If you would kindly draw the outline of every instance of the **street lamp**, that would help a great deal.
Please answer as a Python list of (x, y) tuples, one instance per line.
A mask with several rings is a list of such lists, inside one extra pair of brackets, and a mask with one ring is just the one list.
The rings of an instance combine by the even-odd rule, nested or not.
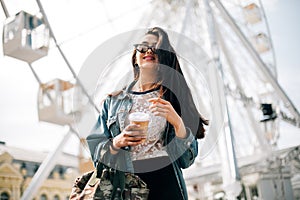
[(272, 106), (272, 104), (268, 103), (262, 103), (260, 108), (261, 108), (263, 115), (262, 119), (259, 121), (263, 123), (263, 124), (265, 135), (265, 137), (270, 144), (276, 144), (275, 130), (275, 120), (277, 117), (277, 115)]

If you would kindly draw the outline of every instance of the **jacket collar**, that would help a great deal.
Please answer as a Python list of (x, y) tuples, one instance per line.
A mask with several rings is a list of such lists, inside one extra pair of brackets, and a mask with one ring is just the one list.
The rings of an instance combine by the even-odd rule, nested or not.
[(118, 96), (118, 99), (123, 99), (127, 97), (129, 98), (129, 95), (130, 91), (137, 81), (138, 80), (134, 80), (134, 81), (130, 83), (127, 87), (126, 86)]

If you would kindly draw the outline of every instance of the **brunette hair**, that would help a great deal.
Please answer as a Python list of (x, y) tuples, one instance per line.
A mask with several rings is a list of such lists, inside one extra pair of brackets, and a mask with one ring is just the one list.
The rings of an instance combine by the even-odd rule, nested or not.
[[(208, 125), (208, 121), (198, 112), (192, 97), (191, 92), (188, 86), (181, 69), (179, 64), (178, 59), (173, 47), (170, 43), (168, 35), (163, 29), (158, 27), (155, 27), (148, 30), (144, 35), (151, 34), (157, 36), (158, 40), (156, 46), (156, 50), (160, 67), (158, 68), (159, 74), (158, 80), (160, 84), (160, 92), (164, 94), (164, 99), (170, 102), (176, 111), (182, 118), (186, 126), (190, 128), (195, 133), (195, 137), (199, 139), (203, 138), (205, 136), (205, 132), (204, 125)], [(136, 81), (139, 77), (139, 67), (136, 63), (136, 50), (134, 50), (132, 57), (132, 64), (134, 72), (134, 78)], [(175, 93), (171, 92), (174, 91)]]

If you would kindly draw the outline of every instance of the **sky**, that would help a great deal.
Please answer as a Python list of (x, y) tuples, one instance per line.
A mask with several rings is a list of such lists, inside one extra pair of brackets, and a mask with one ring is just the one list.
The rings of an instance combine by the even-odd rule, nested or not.
[(284, 1), (276, 0), (275, 5), (268, 8), (267, 3), (265, 8), (269, 23), (276, 55), (278, 75), (278, 81), (284, 89), (290, 98), (296, 106), (299, 111), (300, 107), (300, 94), (298, 84), (299, 86), (299, 80), (297, 77), (300, 73), (299, 53), (300, 43), (299, 35), (300, 33), (300, 27), (298, 23), (299, 16), (300, 2), (296, 0), (288, 0)]
[[(300, 93), (299, 86), (300, 82), (299, 78), (300, 72), (300, 64), (299, 59), (300, 41), (299, 37), (300, 31), (300, 27), (297, 19), (299, 19), (300, 15), (299, 11), (300, 7), (300, 2), (296, 0), (289, 0), (285, 1), (281, 0), (270, 1), (262, 1), (265, 5), (265, 9), (269, 24), (275, 51), (277, 65), (278, 81), (281, 86), (291, 100), (294, 104), (298, 111), (300, 110)], [(300, 137), (300, 129), (294, 129), (293, 127), (292, 131), (288, 131), (281, 135), (280, 144), (283, 147), (291, 146), (295, 145), (299, 145)], [(292, 126), (286, 125), (281, 127), (281, 130), (285, 129), (289, 130)]]
[[(67, 127), (49, 124), (45, 122), (39, 122), (37, 112), (38, 84), (35, 79), (27, 64), (21, 61), (3, 55), (1, 44), (0, 55), (0, 90), (1, 94), (0, 103), (0, 141), (4, 141), (8, 145), (27, 149), (31, 149), (41, 151), (50, 151), (54, 150), (68, 130)], [(263, 0), (263, 2), (270, 28), (276, 55), (278, 77), (278, 81), (298, 110), (300, 110), (300, 94), (299, 89), (300, 81), (299, 77), (300, 73), (300, 63), (299, 59), (300, 45), (300, 27), (298, 21), (300, 17), (300, 1), (296, 0)], [(90, 21), (78, 20), (73, 27), (84, 30), (92, 30), (75, 43), (68, 40), (74, 40), (80, 32), (73, 33), (71, 28), (63, 35), (61, 34), (60, 40), (65, 42), (64, 46), (68, 55), (68, 51), (74, 51), (78, 56), (72, 59), (71, 63), (78, 69), (90, 51), (84, 52), (78, 47), (90, 45), (89, 50), (98, 43), (97, 36), (93, 35), (93, 29), (94, 11), (90, 11), (87, 15), (90, 15)], [(70, 74), (65, 67), (59, 67), (63, 65), (61, 60), (55, 61), (49, 59), (44, 61), (39, 61), (33, 65), (34, 69), (41, 74), (43, 79), (48, 76), (52, 78), (58, 77), (63, 78), (67, 77), (66, 74)], [(66, 152), (75, 153), (78, 149), (73, 144), (77, 142), (76, 136), (72, 136), (65, 148)], [(72, 23), (69, 16), (61, 16), (58, 12), (60, 8), (54, 5), (52, 8), (53, 13), (58, 8), (57, 15), (51, 19), (63, 17)], [(96, 10), (100, 8), (105, 10), (100, 2), (91, 0), (91, 3), (96, 5), (92, 7)], [(75, 7), (68, 10), (76, 15), (76, 10), (78, 6), (82, 6), (79, 1), (75, 1)], [(83, 40), (90, 37), (96, 38), (94, 42), (86, 43)], [(9, 7), (10, 10), (17, 11), (17, 9), (24, 9), (18, 4), (14, 4), (16, 8)], [(46, 63), (51, 66), (52, 70), (48, 71), (42, 65)], [(287, 134), (286, 137), (291, 141), (296, 136)], [(0, 10), (0, 21), (3, 22), (4, 18), (4, 14)], [(49, 57), (58, 55), (53, 51), (49, 51)], [(53, 30), (59, 30), (63, 27), (56, 26)], [(296, 138), (300, 138), (300, 129), (296, 129), (299, 134)], [(50, 4), (49, 1), (43, 1), (44, 4)], [(32, 9), (27, 5), (26, 9)], [(103, 24), (104, 28), (108, 24)]]

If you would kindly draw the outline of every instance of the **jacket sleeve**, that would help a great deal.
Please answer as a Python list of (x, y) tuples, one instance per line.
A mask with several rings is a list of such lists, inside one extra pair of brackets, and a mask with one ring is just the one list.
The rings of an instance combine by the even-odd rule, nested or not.
[(108, 129), (107, 125), (108, 113), (108, 107), (111, 99), (110, 98), (112, 97), (108, 97), (103, 103), (101, 113), (100, 113), (97, 121), (92, 130), (90, 134), (86, 139), (89, 147), (92, 159), (94, 163), (95, 166), (99, 160), (100, 161), (105, 164), (109, 166), (111, 165), (114, 158), (114, 155), (110, 153), (110, 149), (111, 141), (108, 139), (112, 137), (109, 130)]
[(176, 136), (173, 127), (172, 128), (172, 134), (174, 134), (172, 141), (168, 144), (169, 154), (172, 154), (172, 158), (174, 158), (174, 161), (177, 162), (178, 166), (183, 169), (187, 168), (193, 164), (196, 157), (197, 157), (198, 153), (198, 143), (190, 128), (186, 127), (187, 135), (187, 137), (183, 139)]

